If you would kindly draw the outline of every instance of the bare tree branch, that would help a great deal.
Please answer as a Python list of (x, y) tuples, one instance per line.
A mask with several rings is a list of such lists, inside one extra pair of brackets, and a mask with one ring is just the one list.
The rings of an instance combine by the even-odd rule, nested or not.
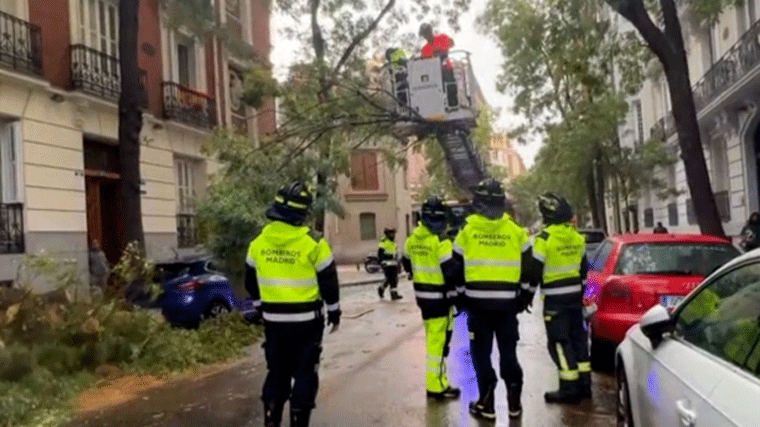
[(366, 29), (355, 36), (345, 50), (333, 69), (332, 74), (333, 76), (337, 75), (342, 67), (358, 45), (359, 45), (375, 30), (382, 19), (394, 6), (396, 0), (389, 0), (388, 2), (377, 16)]

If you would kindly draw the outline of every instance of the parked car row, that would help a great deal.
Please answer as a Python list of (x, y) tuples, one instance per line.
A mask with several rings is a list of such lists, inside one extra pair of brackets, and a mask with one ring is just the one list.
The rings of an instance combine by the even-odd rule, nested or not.
[(596, 305), (596, 310), (589, 320), (592, 360), (596, 367), (613, 366), (617, 384), (617, 425), (643, 427), (686, 426), (760, 426), (760, 414), (755, 405), (760, 399), (760, 249), (744, 255), (726, 239), (697, 235), (655, 234), (651, 235), (625, 235), (606, 238), (591, 257), (586, 297), (588, 303)]

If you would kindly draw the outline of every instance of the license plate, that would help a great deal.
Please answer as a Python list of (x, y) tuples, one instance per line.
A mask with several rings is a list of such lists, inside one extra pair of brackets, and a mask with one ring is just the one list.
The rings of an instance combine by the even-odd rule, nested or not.
[(684, 296), (666, 295), (662, 295), (660, 298), (660, 302), (665, 308), (671, 309), (675, 308), (685, 297)]

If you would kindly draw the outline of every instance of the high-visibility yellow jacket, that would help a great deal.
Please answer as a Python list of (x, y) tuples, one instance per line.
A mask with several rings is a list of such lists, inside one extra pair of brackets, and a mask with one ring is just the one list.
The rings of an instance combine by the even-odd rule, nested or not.
[(449, 239), (442, 239), (437, 235), (431, 232), (425, 225), (419, 224), (405, 242), (404, 251), (402, 261), (407, 271), (412, 271), (416, 300), (421, 310), (423, 319), (448, 316), (453, 300), (457, 295), (453, 282), (446, 277), (453, 268), (452, 243)]
[[(585, 238), (569, 223), (547, 226), (534, 240), (532, 254), (535, 260), (534, 270), (538, 280), (533, 282), (540, 283), (545, 307), (581, 307), (586, 284), (587, 268), (587, 262), (585, 254)], [(531, 285), (530, 292), (534, 293), (537, 289)]]
[(309, 228), (304, 226), (295, 226), (279, 221), (274, 221), (266, 226), (258, 237), (251, 242), (246, 259), (246, 287), (254, 301), (254, 306), (260, 307), (264, 320), (274, 322), (296, 322), (312, 320), (320, 316), (325, 303), (328, 311), (339, 311), (339, 292), (336, 266), (329, 246), (324, 239), (315, 240), (309, 233)]
[(458, 262), (461, 280), (465, 283), (464, 293), (470, 308), (485, 310), (512, 310), (516, 308), (515, 301), (522, 287), (527, 289), (529, 285), (530, 251), (529, 235), (506, 214), (501, 218), (492, 220), (478, 214), (473, 214), (466, 219), (467, 224), (458, 233), (453, 246), (453, 256)]

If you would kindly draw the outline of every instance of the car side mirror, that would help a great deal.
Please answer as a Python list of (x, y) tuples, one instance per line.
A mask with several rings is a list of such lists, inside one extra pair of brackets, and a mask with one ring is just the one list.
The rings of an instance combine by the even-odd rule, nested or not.
[(661, 305), (657, 304), (651, 308), (644, 314), (639, 323), (642, 332), (650, 341), (653, 348), (656, 348), (662, 341), (664, 333), (672, 331), (674, 321), (667, 309)]

